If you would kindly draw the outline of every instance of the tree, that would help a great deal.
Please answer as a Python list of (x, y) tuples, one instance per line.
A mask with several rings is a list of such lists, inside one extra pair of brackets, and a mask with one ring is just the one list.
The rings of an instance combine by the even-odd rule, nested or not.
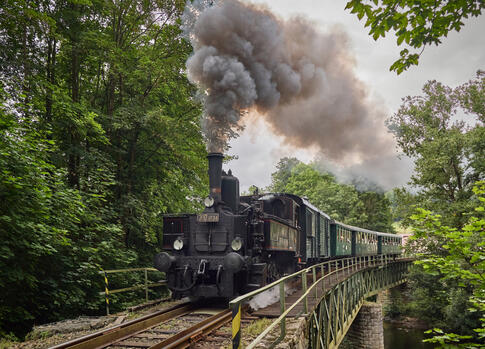
[(386, 197), (384, 193), (367, 191), (363, 192), (358, 192), (358, 196), (363, 205), (363, 209), (365, 220), (361, 219), (359, 223), (360, 227), (376, 231), (392, 233), (395, 231), (392, 227), (391, 202)]
[(183, 0), (164, 1), (123, 0), (119, 1), (29, 0), (20, 1), (6, 0), (0, 7), (0, 79), (2, 83), (0, 97), (0, 232), (5, 248), (0, 260), (0, 331), (24, 335), (31, 324), (58, 320), (65, 317), (100, 312), (104, 306), (97, 293), (102, 287), (98, 269), (150, 265), (152, 257), (161, 245), (162, 213), (192, 211), (200, 207), (207, 188), (206, 150), (200, 128), (201, 105), (195, 97), (196, 89), (185, 77), (185, 62), (193, 49), (181, 35), (180, 18), (185, 4)]
[(429, 82), (423, 87), (424, 96), (406, 97), (399, 111), (389, 119), (389, 125), (396, 137), (398, 144), (405, 154), (415, 159), (415, 170), (410, 183), (415, 189), (413, 193), (403, 189), (395, 190), (396, 216), (403, 218), (403, 222), (415, 228), (415, 239), (411, 251), (422, 253), (422, 259), (408, 277), (412, 297), (411, 310), (413, 315), (425, 320), (432, 326), (444, 329), (435, 331), (435, 342), (444, 344), (465, 339), (459, 336), (474, 336), (475, 340), (481, 340), (473, 329), (479, 329), (483, 309), (475, 301), (484, 288), (478, 279), (482, 279), (483, 231), (483, 215), (479, 203), (483, 201), (483, 187), (473, 189), (476, 182), (484, 178), (485, 150), (484, 138), (485, 78), (484, 73), (479, 71), (476, 78), (454, 89), (434, 81)]
[[(422, 271), (438, 280), (438, 288), (441, 288), (441, 302), (447, 304), (445, 307), (441, 306), (437, 309), (448, 309), (449, 314), (444, 324), (447, 330), (458, 330), (459, 334), (447, 333), (440, 329), (435, 329), (431, 332), (436, 335), (429, 341), (440, 344), (444, 347), (464, 341), (460, 346), (465, 348), (482, 347), (485, 342), (485, 258), (483, 252), (485, 245), (485, 182), (478, 182), (473, 189), (475, 195), (472, 200), (476, 207), (471, 211), (463, 228), (459, 229), (442, 224), (442, 216), (433, 214), (429, 211), (421, 209), (412, 217), (415, 223), (413, 241), (419, 251), (417, 265), (422, 267)], [(428, 291), (437, 289), (436, 284), (427, 286)], [(461, 299), (461, 304), (457, 307), (451, 306)]]
[(300, 162), (296, 159), (282, 158), (279, 163), (279, 171), (272, 174), (273, 180), (272, 187), (279, 187), (281, 192), (285, 192), (294, 194), (308, 198), (310, 202), (334, 219), (349, 224), (369, 229), (390, 232), (392, 232), (390, 216), (390, 202), (385, 198), (383, 194), (371, 192), (358, 192), (352, 185), (338, 184), (334, 176), (329, 173), (319, 171), (312, 165), (308, 165)]
[[(470, 199), (473, 194), (472, 187), (476, 181), (484, 178), (485, 156), (484, 158), (485, 145), (483, 141), (485, 134), (484, 120), (485, 80), (485, 73), (479, 71), (476, 78), (461, 86), (452, 89), (436, 81), (429, 81), (423, 88), (424, 96), (406, 97), (398, 112), (389, 119), (389, 127), (395, 136), (399, 147), (408, 156), (415, 159), (415, 170), (410, 183), (418, 190), (414, 198), (417, 205), (442, 215), (445, 222), (454, 227), (461, 227), (466, 220), (463, 212), (469, 212)], [(459, 118), (463, 113), (468, 121), (467, 123)], [(405, 200), (409, 205), (409, 197)]]
[[(49, 160), (52, 154), (58, 151), (55, 142), (44, 137), (42, 132), (38, 132), (35, 123), (19, 122), (16, 116), (0, 103), (0, 191), (0, 237), (2, 241), (0, 260), (0, 268), (2, 275), (0, 283), (0, 334), (12, 332), (19, 336), (23, 336), (33, 323), (51, 321), (81, 313), (92, 313), (98, 310), (101, 303), (97, 292), (102, 286), (98, 271), (102, 268), (129, 266), (136, 259), (136, 252), (124, 249), (121, 226), (116, 223), (113, 208), (105, 206), (108, 186), (113, 182), (100, 168), (101, 178), (91, 178), (97, 185), (91, 186), (89, 191), (81, 192), (69, 187), (65, 180), (67, 171), (55, 167)], [(7, 98), (0, 89), (1, 102)]]
[(270, 187), (267, 189), (272, 192), (283, 192), (288, 182), (289, 177), (290, 179), (292, 169), (299, 164), (301, 164), (301, 161), (293, 157), (291, 158), (285, 157), (281, 158), (276, 166), (276, 171), (272, 175), (272, 181)]
[(411, 52), (407, 47), (400, 52), (400, 58), (391, 65), (390, 70), (395, 71), (399, 74), (413, 65), (417, 65), (424, 48), (432, 44), (438, 45), (445, 36), (451, 31), (459, 31), (464, 25), (463, 21), (469, 17), (476, 17), (480, 15), (485, 4), (482, 0), (458, 0), (422, 1), (407, 0), (403, 1), (393, 0), (352, 0), (347, 2), (346, 9), (355, 14), (360, 20), (365, 17), (365, 27), (370, 27), (369, 33), (375, 40), (386, 35), (389, 30), (394, 30), (398, 46), (404, 43), (416, 51)]

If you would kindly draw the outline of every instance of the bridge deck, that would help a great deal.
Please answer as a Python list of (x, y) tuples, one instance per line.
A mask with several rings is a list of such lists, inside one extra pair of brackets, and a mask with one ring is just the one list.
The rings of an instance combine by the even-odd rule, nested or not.
[[(358, 271), (363, 269), (370, 268), (367, 266), (362, 266), (362, 268), (349, 272), (342, 271), (337, 274), (331, 275), (318, 283), (316, 295), (313, 291), (307, 296), (308, 304), (308, 312), (312, 312), (319, 303), (322, 295), (322, 290), (328, 290)], [(279, 299), (278, 301), (266, 307), (257, 310), (251, 313), (252, 316), (275, 318), (279, 317), (281, 313)], [(287, 307), (299, 299), (303, 293), (301, 286), (301, 280), (297, 280), (289, 283), (290, 289), (296, 289), (296, 291), (285, 297), (285, 303)], [(301, 301), (288, 315), (288, 317), (297, 317), (304, 313), (304, 305)], [(309, 288), (313, 283), (312, 274), (307, 274), (307, 284)], [(317, 275), (317, 280), (322, 276), (319, 272)]]

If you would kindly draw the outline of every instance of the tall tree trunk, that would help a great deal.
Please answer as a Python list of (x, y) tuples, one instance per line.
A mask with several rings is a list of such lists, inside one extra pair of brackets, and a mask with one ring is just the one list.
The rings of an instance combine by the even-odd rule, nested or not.
[(30, 43), (29, 36), (29, 29), (27, 25), (23, 28), (22, 45), (22, 66), (23, 70), (22, 85), (22, 93), (25, 97), (23, 103), (23, 113), (25, 118), (28, 118), (29, 113), (30, 95), (30, 89), (31, 67), (31, 63), (29, 55), (29, 47)]
[(45, 110), (46, 108), (45, 117), (46, 122), (50, 125), (52, 122), (52, 117), (53, 95), (53, 87), (55, 84), (55, 76), (56, 54), (56, 49), (57, 41), (53, 38), (48, 38), (47, 57), (47, 63), (46, 76), (49, 86), (47, 89), (46, 95)]
[[(80, 139), (79, 134), (72, 122), (69, 131), (70, 148), (68, 159), (68, 181), (71, 186), (80, 189), (79, 167), (80, 161), (79, 151), (80, 143)], [(78, 46), (78, 42), (73, 42), (73, 47), (71, 51), (71, 97), (74, 104), (78, 104), (80, 101), (80, 89), (79, 82), (80, 60)]]

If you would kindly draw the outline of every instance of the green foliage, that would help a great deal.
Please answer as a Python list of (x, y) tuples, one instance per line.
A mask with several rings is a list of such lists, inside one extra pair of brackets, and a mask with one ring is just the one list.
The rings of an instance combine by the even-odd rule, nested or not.
[(272, 181), (270, 187), (267, 189), (272, 192), (284, 192), (285, 188), (292, 173), (293, 168), (299, 164), (301, 164), (301, 161), (295, 158), (283, 157), (285, 158), (281, 158), (276, 166), (276, 171), (272, 175)]
[[(32, 324), (102, 311), (104, 304), (98, 293), (103, 287), (99, 269), (150, 265), (154, 252), (160, 248), (162, 213), (194, 210), (199, 208), (207, 186), (205, 148), (199, 125), (201, 107), (194, 97), (196, 91), (185, 76), (185, 62), (191, 52), (190, 44), (181, 36), (180, 19), (185, 0), (165, 1), (78, 1), (64, 0), (18, 1), (6, 0), (0, 7), (0, 75), (2, 83), (0, 92), (0, 235), (2, 242), (0, 261), (0, 335), (12, 332), (22, 337)], [(137, 276), (128, 276), (126, 281), (137, 281)], [(119, 305), (129, 296), (119, 295)]]
[[(485, 177), (485, 145), (483, 141), (485, 133), (484, 120), (485, 74), (479, 70), (476, 78), (454, 89), (435, 81), (427, 82), (423, 88), (424, 96), (407, 97), (397, 113), (390, 118), (389, 127), (394, 134), (399, 146), (406, 155), (415, 159), (415, 170), (410, 183), (418, 189), (416, 195), (411, 195), (402, 189), (395, 192), (401, 205), (396, 209), (397, 215), (405, 218), (409, 217), (411, 204), (442, 214), (445, 223), (455, 227), (461, 227), (466, 220), (462, 213), (470, 211), (473, 183)], [(464, 114), (469, 123), (456, 120)], [(408, 219), (403, 223), (409, 223)]]
[(407, 287), (404, 285), (390, 289), (387, 292), (388, 301), (383, 303), (383, 312), (385, 315), (385, 317), (398, 318), (404, 314), (408, 314), (410, 311), (410, 305), (409, 298), (410, 296), (407, 291)]
[[(413, 253), (422, 253), (422, 259), (412, 270), (408, 278), (411, 298), (409, 313), (444, 331), (440, 334), (436, 332), (435, 342), (446, 346), (460, 339), (470, 340), (458, 336), (473, 336), (474, 340), (481, 340), (473, 329), (479, 330), (483, 308), (475, 300), (482, 296), (477, 290), (483, 289), (482, 278), (483, 232), (481, 206), (481, 189), (474, 189), (474, 184), (485, 176), (484, 110), (485, 102), (485, 74), (479, 70), (476, 78), (453, 89), (435, 81), (428, 82), (423, 88), (424, 96), (407, 97), (399, 110), (389, 121), (389, 126), (404, 153), (415, 159), (415, 170), (410, 183), (416, 189), (412, 192), (404, 189), (395, 189), (390, 197), (394, 203), (393, 215), (404, 226), (412, 226), (415, 231), (415, 237), (409, 248)], [(451, 336), (444, 332), (459, 333)], [(459, 120), (463, 117), (467, 122)]]
[(2, 127), (0, 135), (0, 235), (2, 242), (0, 261), (2, 276), (0, 283), (0, 330), (9, 330), (23, 336), (31, 323), (50, 321), (82, 312), (91, 312), (99, 308), (100, 299), (96, 292), (102, 288), (101, 278), (96, 274), (102, 265), (129, 265), (136, 257), (133, 252), (123, 250), (122, 233), (119, 225), (106, 222), (111, 214), (105, 206), (105, 187), (81, 193), (65, 185), (65, 172), (49, 163), (49, 154), (58, 151), (53, 141), (46, 140), (34, 129), (19, 126), (11, 115), (1, 110)]
[[(391, 0), (352, 0), (347, 2), (346, 9), (357, 16), (359, 20), (365, 18), (365, 27), (370, 27), (369, 34), (376, 40), (385, 36), (388, 31), (393, 30), (397, 39), (397, 46), (401, 46), (404, 42), (409, 48), (404, 48), (400, 53), (400, 58), (391, 65), (390, 70), (396, 71), (398, 75), (413, 65), (417, 65), (424, 48), (432, 44), (439, 45), (442, 39), (452, 31), (459, 31), (464, 25), (463, 21), (469, 17), (476, 17), (480, 15), (485, 4), (482, 0), (459, 0), (423, 1), (407, 0), (403, 1)], [(421, 51), (410, 52), (410, 48), (415, 50), (422, 48)]]
[(241, 193), (242, 196), (256, 195), (261, 192), (259, 188), (255, 185), (251, 185), (248, 189), (248, 191), (246, 192)]
[(319, 171), (312, 165), (305, 164), (294, 158), (282, 158), (277, 166), (277, 171), (272, 174), (272, 183), (269, 189), (277, 191), (290, 193), (305, 197), (317, 207), (335, 219), (353, 225), (369, 229), (392, 232), (390, 209), (390, 203), (383, 194), (372, 192), (358, 192), (353, 185), (338, 184), (335, 177), (329, 173), (323, 173)]
[[(477, 204), (467, 217), (467, 221), (463, 228), (459, 229), (442, 224), (441, 216), (433, 214), (429, 211), (421, 209), (413, 216), (415, 231), (413, 239), (416, 251), (420, 251), (419, 259), (416, 263), (427, 276), (422, 276), (438, 282), (439, 287), (432, 285), (425, 287), (420, 283), (421, 288), (438, 295), (442, 299), (431, 304), (447, 304), (446, 308), (440, 307), (436, 309), (440, 314), (429, 314), (434, 319), (438, 319), (441, 314), (445, 320), (443, 324), (448, 330), (456, 331), (460, 334), (446, 333), (438, 329), (431, 331), (435, 336), (428, 341), (441, 344), (445, 348), (456, 342), (465, 341), (459, 347), (483, 347), (485, 340), (485, 257), (483, 252), (485, 247), (485, 182), (481, 181), (473, 189)], [(420, 299), (433, 299), (434, 295), (428, 295)]]

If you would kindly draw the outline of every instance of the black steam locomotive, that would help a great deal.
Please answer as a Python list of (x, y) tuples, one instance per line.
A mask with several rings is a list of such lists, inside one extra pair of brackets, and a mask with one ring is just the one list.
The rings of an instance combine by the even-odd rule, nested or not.
[(223, 156), (220, 152), (208, 154), (209, 166), (210, 195), (204, 200), (205, 208), (201, 214), (181, 214), (164, 216), (163, 244), (164, 251), (155, 256), (154, 264), (157, 269), (166, 273), (168, 285), (176, 299), (184, 296), (232, 298), (258, 288), (300, 268), (326, 259), (353, 255), (400, 254), (401, 238), (396, 235), (376, 232), (347, 225), (335, 221), (312, 205), (305, 199), (295, 195), (278, 193), (239, 197), (239, 180), (230, 173), (222, 172), (222, 162)]

